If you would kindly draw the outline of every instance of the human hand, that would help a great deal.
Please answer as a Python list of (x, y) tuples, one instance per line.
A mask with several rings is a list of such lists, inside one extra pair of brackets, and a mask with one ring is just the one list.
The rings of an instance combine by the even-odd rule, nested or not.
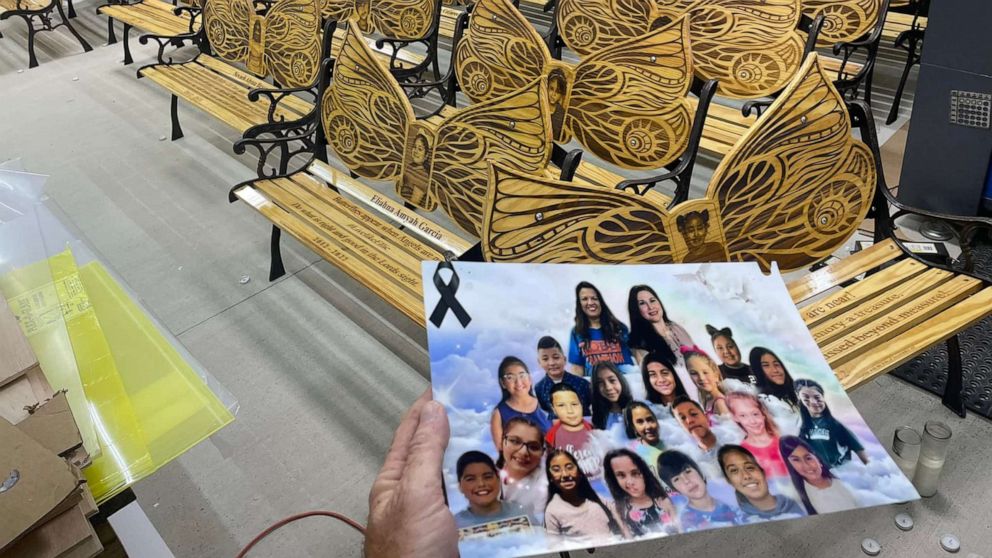
[(442, 486), (442, 461), (449, 437), (449, 425), (443, 405), (432, 401), (429, 388), (409, 409), (397, 429), (384, 463), (372, 487), (369, 498), (369, 516), (364, 552), (366, 558), (423, 557), (458, 557), (458, 538), (454, 519), (444, 500)]

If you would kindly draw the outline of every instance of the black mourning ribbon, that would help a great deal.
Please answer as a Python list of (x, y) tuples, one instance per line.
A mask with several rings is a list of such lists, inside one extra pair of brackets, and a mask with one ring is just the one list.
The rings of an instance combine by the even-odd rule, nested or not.
[[(441, 298), (431, 315), (430, 320), (436, 327), (440, 327), (449, 309), (451, 310), (464, 328), (470, 323), (471, 318), (455, 296), (459, 286), (459, 277), (450, 261), (440, 261), (433, 275), (433, 282)], [(450, 282), (445, 283), (441, 275), (441, 269), (449, 269), (452, 274)]]

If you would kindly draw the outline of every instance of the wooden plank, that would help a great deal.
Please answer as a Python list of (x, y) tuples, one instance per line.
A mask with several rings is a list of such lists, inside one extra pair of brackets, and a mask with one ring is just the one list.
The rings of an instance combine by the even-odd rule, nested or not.
[(981, 291), (939, 314), (927, 322), (866, 353), (842, 366), (833, 368), (835, 373), (845, 388), (849, 390), (897, 367), (908, 361), (925, 350), (971, 327), (992, 313), (992, 287), (987, 287)]
[(901, 251), (893, 241), (887, 239), (882, 242), (875, 244), (868, 248), (844, 258), (838, 262), (804, 276), (788, 284), (789, 293), (794, 302), (798, 304), (818, 294), (822, 293), (902, 255)]
[(250, 186), (245, 186), (235, 191), (235, 195), (250, 205), (281, 229), (285, 231), (349, 275), (362, 282), (371, 290), (401, 311), (421, 326), (425, 325), (422, 298), (422, 286), (419, 274), (402, 278), (408, 283), (405, 288), (398, 288), (393, 281), (368, 281), (368, 277), (380, 277), (380, 272), (364, 260), (354, 257), (350, 248), (318, 232), (287, 212)]
[(906, 259), (826, 298), (801, 308), (800, 314), (807, 326), (812, 328), (822, 322), (866, 301), (884, 291), (926, 270), (927, 266), (915, 260)]
[(175, 66), (152, 66), (141, 70), (142, 75), (199, 109), (207, 113), (242, 133), (258, 122), (247, 119), (219, 106), (214, 98), (209, 97), (191, 87), (187, 81), (189, 76), (182, 76)]
[(892, 313), (877, 316), (832, 342), (820, 347), (824, 356), (832, 367), (836, 367), (861, 357), (880, 345), (917, 326), (944, 310), (978, 291), (982, 285), (979, 280), (963, 275), (959, 275), (923, 296), (895, 309)]
[(892, 314), (896, 309), (935, 288), (951, 278), (953, 274), (942, 270), (932, 269), (903, 283), (878, 290), (876, 296), (849, 311), (822, 322), (817, 327), (811, 328), (811, 333), (819, 346), (826, 346), (845, 334), (850, 328), (854, 328), (877, 316)]
[[(245, 98), (249, 90), (257, 88), (273, 88), (272, 84), (222, 61), (214, 57), (201, 55), (197, 60), (201, 65), (229, 78), (245, 90)], [(313, 104), (302, 98), (291, 96), (280, 101), (276, 114), (291, 119), (297, 119), (309, 113), (313, 108)], [(255, 105), (263, 106), (266, 112), (270, 103), (262, 97)]]

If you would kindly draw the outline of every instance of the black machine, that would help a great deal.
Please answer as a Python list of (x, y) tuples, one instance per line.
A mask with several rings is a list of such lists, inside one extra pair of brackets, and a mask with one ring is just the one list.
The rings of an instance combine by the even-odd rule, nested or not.
[(930, 5), (929, 19), (898, 194), (899, 201), (921, 208), (958, 215), (972, 215), (992, 211), (992, 0), (937, 0)]

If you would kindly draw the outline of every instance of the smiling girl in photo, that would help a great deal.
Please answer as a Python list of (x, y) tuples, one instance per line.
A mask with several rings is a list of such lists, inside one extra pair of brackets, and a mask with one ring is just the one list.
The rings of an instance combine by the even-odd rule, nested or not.
[(491, 416), (491, 435), (498, 451), (500, 451), (505, 425), (511, 419), (520, 416), (527, 418), (546, 432), (551, 426), (551, 422), (546, 413), (540, 407), (538, 400), (534, 394), (529, 371), (526, 365), (518, 358), (514, 356), (507, 356), (501, 362), (498, 368), (498, 379), (502, 394), (501, 400), (494, 409)]
[(769, 477), (785, 477), (788, 473), (783, 457), (779, 450), (779, 431), (776, 424), (764, 403), (754, 394), (743, 392), (730, 392), (727, 396), (727, 403), (733, 419), (745, 433), (745, 439), (739, 444), (752, 453)]
[(743, 362), (740, 350), (729, 327), (719, 329), (707, 324), (706, 329), (711, 337), (711, 341), (715, 354), (721, 361), (719, 368), (724, 379), (733, 379), (752, 386), (757, 387), (759, 378), (756, 373), (752, 371), (748, 363)]
[(545, 527), (548, 533), (579, 538), (590, 538), (600, 540), (616, 535), (627, 536), (626, 530), (616, 519), (611, 511), (600, 499), (574, 457), (567, 450), (555, 449), (549, 455), (545, 466), (548, 490), (548, 496), (544, 519)]
[(658, 419), (650, 407), (643, 402), (633, 401), (624, 409), (624, 422), (627, 438), (634, 441), (631, 447), (649, 466), (654, 474), (657, 475), (654, 465), (658, 456), (665, 448), (664, 444), (661, 439)]
[(633, 536), (641, 536), (648, 533), (666, 532), (671, 534), (679, 532), (675, 508), (661, 484), (641, 457), (628, 449), (615, 449), (606, 454), (603, 465), (607, 485), (613, 498), (616, 512)]
[(739, 507), (743, 515), (750, 521), (772, 519), (783, 515), (802, 516), (806, 514), (797, 502), (785, 496), (770, 494), (766, 472), (748, 450), (738, 445), (729, 444), (721, 447), (718, 453), (718, 463), (728, 483), (735, 489)]
[(609, 309), (598, 288), (585, 280), (577, 284), (575, 291), (576, 306), (575, 311), (575, 323), (571, 333), (568, 359), (573, 374), (590, 377), (595, 366), (601, 362), (609, 362), (618, 365), (633, 365), (633, 359), (628, 345), (629, 333), (627, 326), (620, 322)]
[(674, 372), (675, 360), (666, 360), (666, 355), (659, 352), (650, 352), (643, 358), (641, 368), (643, 381), (648, 401), (659, 407), (663, 407), (670, 411), (673, 402), (679, 397), (689, 397), (678, 374)]
[(809, 443), (827, 467), (834, 467), (842, 464), (851, 459), (852, 452), (857, 454), (862, 463), (867, 464), (869, 460), (866, 452), (859, 439), (833, 416), (826, 402), (823, 387), (813, 380), (800, 379), (795, 382), (796, 393), (801, 403), (801, 420), (800, 437)]
[(684, 346), (679, 348), (685, 360), (686, 367), (692, 380), (695, 384), (699, 391), (699, 401), (708, 416), (712, 417), (716, 415), (728, 415), (729, 413), (722, 387), (723, 378), (718, 366), (705, 352), (695, 346)]
[(527, 516), (527, 512), (519, 505), (513, 502), (500, 500), (500, 480), (497, 468), (489, 456), (479, 451), (469, 451), (459, 457), (456, 466), (459, 489), (469, 502), (468, 508), (454, 515), (456, 524), (459, 529), (521, 516)]
[(545, 450), (544, 433), (538, 426), (524, 416), (510, 419), (506, 424), (502, 441), (502, 449), (496, 464), (498, 468), (502, 488), (503, 500), (520, 505), (530, 516), (533, 524), (539, 525), (547, 497), (547, 486), (541, 467)]
[(758, 377), (758, 389), (763, 395), (775, 397), (786, 403), (794, 409), (798, 409), (799, 405), (795, 390), (793, 379), (779, 357), (769, 349), (762, 347), (756, 347), (751, 350), (749, 357), (751, 368)]
[(612, 362), (602, 362), (595, 366), (592, 382), (593, 399), (592, 404), (592, 422), (594, 429), (607, 430), (614, 426), (623, 424), (623, 410), (633, 399), (630, 388), (624, 376)]
[(852, 509), (858, 507), (857, 501), (847, 486), (833, 475), (828, 467), (822, 463), (812, 446), (800, 438), (793, 436), (783, 436), (780, 441), (780, 451), (785, 457), (793, 484), (806, 510), (809, 515)]

